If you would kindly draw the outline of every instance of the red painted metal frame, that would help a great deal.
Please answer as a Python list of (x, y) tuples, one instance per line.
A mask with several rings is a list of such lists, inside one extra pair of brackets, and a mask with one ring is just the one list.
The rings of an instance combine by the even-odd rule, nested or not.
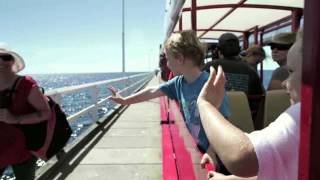
[(304, 49), (302, 78), (301, 119), (300, 149), (299, 164), (299, 180), (318, 180), (320, 176), (320, 168), (319, 164), (320, 160), (320, 143), (319, 139), (320, 135), (320, 93), (318, 93), (320, 86), (320, 70), (319, 72), (320, 65), (319, 61), (320, 53), (320, 25), (318, 19), (320, 15), (319, 6), (320, 8), (320, 1), (316, 0), (305, 0), (304, 21), (304, 41), (303, 45)]
[[(292, 30), (296, 32), (300, 24), (300, 20), (304, 11), (300, 8), (289, 7), (283, 6), (266, 5), (250, 4), (244, 4), (247, 0), (243, 0), (236, 4), (221, 4), (215, 5), (197, 6), (196, 1), (197, 0), (192, 0), (191, 3), (191, 8), (184, 8), (183, 7), (182, 12), (191, 11), (191, 22), (192, 30), (199, 31), (205, 31), (198, 37), (200, 38), (210, 31), (215, 31), (238, 32), (242, 32), (240, 33), (247, 32), (247, 31), (251, 33), (252, 28), (245, 31), (237, 30), (229, 30), (225, 29), (225, 30), (214, 29), (214, 27), (222, 21), (235, 10), (238, 8), (256, 8), (273, 9), (286, 10), (290, 10), (292, 11), (292, 15), (286, 17), (259, 28), (258, 31), (266, 33), (282, 28), (289, 25), (292, 21)], [(213, 8), (233, 8), (229, 11), (211, 26), (207, 29), (197, 29), (197, 10), (211, 9), (215, 9)], [(183, 30), (182, 29), (182, 15), (180, 16), (179, 27), (179, 31)], [(241, 35), (239, 38), (242, 37)], [(257, 27), (252, 27), (255, 28)], [(244, 42), (245, 44), (245, 39)]]
[(179, 31), (182, 31), (183, 29), (183, 18), (181, 13), (179, 20)]
[(254, 29), (253, 33), (254, 39), (254, 44), (257, 44), (255, 45), (259, 44), (258, 34), (259, 32), (258, 27), (257, 25)]
[[(234, 7), (230, 10), (223, 16), (211, 26), (207, 29), (212, 29), (218, 24), (222, 21), (229, 15), (234, 11), (241, 5), (246, 2), (246, 0), (242, 0), (237, 4), (239, 5)], [(200, 38), (208, 32), (209, 31), (206, 31), (202, 33), (199, 37)]]
[(178, 173), (176, 165), (174, 149), (173, 147), (171, 133), (170, 129), (170, 125), (166, 124), (164, 124), (161, 126), (162, 136), (162, 172), (163, 180), (174, 180), (179, 179), (178, 177)]
[(235, 32), (242, 33), (246, 31), (237, 30), (225, 29), (197, 29), (197, 31), (220, 31), (231, 32)]
[(291, 19), (292, 25), (292, 32), (297, 32), (300, 26), (300, 20), (303, 14), (302, 10), (300, 9), (295, 9), (297, 10), (293, 10), (292, 13), (292, 21)]
[(275, 31), (282, 28), (292, 25), (292, 23), (290, 22), (288, 22), (281, 25), (277, 26), (276, 26), (272, 28), (268, 28), (270, 29), (264, 31), (265, 34), (271, 32)]
[(191, 26), (192, 30), (196, 31), (197, 29), (197, 9), (196, 11), (197, 6), (196, 1), (198, 0), (192, 0), (191, 5)]
[[(246, 8), (256, 8), (269, 9), (286, 10), (290, 10), (301, 9), (299, 8), (290, 7), (282, 6), (267, 5), (251, 4), (243, 4), (239, 6), (239, 4), (216, 4), (218, 5), (213, 5), (199, 6), (198, 5), (197, 10), (206, 10), (210, 9), (225, 8), (239, 8), (237, 7)], [(183, 12), (191, 11), (191, 8), (183, 8), (182, 11)]]
[(259, 30), (267, 30), (276, 26), (278, 26), (282, 24), (283, 23), (289, 22), (291, 20), (291, 16), (293, 15), (290, 15), (288, 16), (278, 20), (266, 25), (259, 28)]
[(249, 41), (248, 40), (249, 36), (249, 32), (244, 32), (242, 36), (243, 42), (243, 49), (247, 49), (249, 45)]
[[(197, 29), (197, 31), (213, 31), (220, 32), (218, 31), (229, 32), (243, 33), (246, 31), (235, 30), (221, 29)], [(183, 30), (178, 30), (180, 31), (174, 31), (174, 33), (182, 31)]]

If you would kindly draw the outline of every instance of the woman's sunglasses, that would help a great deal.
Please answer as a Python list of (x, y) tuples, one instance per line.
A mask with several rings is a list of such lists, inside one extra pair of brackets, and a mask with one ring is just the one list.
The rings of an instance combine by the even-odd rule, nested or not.
[(6, 62), (11, 61), (14, 59), (12, 55), (6, 54), (0, 54), (0, 60), (1, 60)]

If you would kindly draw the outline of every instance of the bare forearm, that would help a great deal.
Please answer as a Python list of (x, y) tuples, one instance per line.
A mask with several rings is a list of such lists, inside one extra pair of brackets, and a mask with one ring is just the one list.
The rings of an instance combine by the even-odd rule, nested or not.
[(201, 120), (210, 143), (214, 148), (215, 151), (228, 169), (233, 174), (241, 176), (253, 176), (257, 174), (258, 169), (258, 165), (255, 153), (252, 145), (250, 141), (246, 135), (240, 130), (227, 121), (220, 113), (215, 107), (206, 101), (200, 101), (198, 103)]
[(126, 104), (132, 104), (141, 102), (145, 101), (162, 96), (164, 95), (160, 90), (158, 87), (151, 87), (144, 89), (134, 94), (124, 98)]
[(41, 111), (29, 114), (24, 115), (16, 116), (16, 122), (19, 124), (32, 124), (37, 123), (48, 120), (51, 116), (51, 111), (49, 110), (45, 110), (47, 111)]
[(256, 176), (252, 177), (242, 177), (231, 175), (226, 177), (229, 177), (224, 179), (233, 180), (257, 180), (257, 177)]

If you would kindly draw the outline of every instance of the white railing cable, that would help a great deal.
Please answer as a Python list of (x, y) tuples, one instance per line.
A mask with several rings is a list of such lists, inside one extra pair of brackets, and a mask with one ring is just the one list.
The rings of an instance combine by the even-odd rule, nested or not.
[(51, 90), (48, 90), (47, 94), (46, 92), (46, 95), (51, 96), (58, 94), (67, 94), (71, 93), (85, 89), (87, 89), (94, 86), (98, 86), (100, 85), (112, 83), (116, 82), (130, 79), (142, 76), (146, 76), (150, 73), (141, 73), (143, 74), (139, 74), (126, 77), (119, 78), (108, 80), (95, 82), (93, 83), (89, 83), (80, 85), (64, 87)]
[[(55, 89), (47, 93), (47, 95), (51, 94), (51, 96), (61, 98), (61, 95), (72, 93), (82, 90), (87, 89), (94, 89), (93, 91), (94, 93), (98, 93), (98, 85), (102, 85), (112, 83), (119, 81), (126, 80), (142, 76), (146, 76), (146, 77), (133, 83), (129, 86), (122, 89), (117, 92), (121, 93), (124, 92), (137, 85), (141, 83), (146, 81), (152, 77), (151, 74), (147, 73), (149, 74), (142, 74), (121, 78), (115, 79), (93, 83), (86, 84), (78, 86), (65, 87), (63, 88)], [(71, 115), (67, 117), (68, 121), (73, 122), (87, 113), (94, 111), (93, 113), (97, 113), (97, 108), (103, 103), (110, 99), (111, 95), (98, 101), (97, 97), (98, 96), (94, 95), (91, 97), (94, 97), (92, 103), (94, 103), (90, 105)]]
[[(146, 77), (148, 78), (142, 79), (127, 87), (117, 92), (120, 93), (121, 93), (136, 85), (137, 84), (141, 83), (141, 82), (145, 81), (150, 77)], [(109, 96), (107, 97), (102, 99), (96, 104), (100, 105), (106, 101), (110, 99), (111, 96)]]

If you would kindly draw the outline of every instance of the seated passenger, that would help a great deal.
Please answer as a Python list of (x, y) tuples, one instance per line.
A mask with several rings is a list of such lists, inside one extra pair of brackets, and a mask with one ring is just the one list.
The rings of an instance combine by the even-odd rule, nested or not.
[[(113, 94), (112, 100), (120, 104), (126, 105), (146, 101), (150, 99), (166, 95), (171, 99), (178, 101), (187, 127), (192, 136), (195, 140), (200, 150), (204, 153), (207, 151), (209, 144), (207, 137), (201, 124), (199, 112), (197, 106), (197, 99), (201, 89), (210, 75), (206, 72), (202, 72), (200, 68), (204, 60), (204, 50), (200, 42), (197, 37), (195, 32), (191, 31), (181, 31), (183, 32), (172, 34), (165, 44), (165, 53), (168, 60), (168, 66), (175, 76), (175, 77), (167, 82), (162, 84), (159, 86), (146, 88), (134, 94), (127, 97), (123, 97), (117, 93), (113, 87), (109, 88)], [(225, 93), (223, 93), (221, 106), (218, 107), (224, 117), (228, 117), (230, 113), (229, 112), (228, 102)]]
[(209, 72), (209, 67), (212, 66), (216, 68), (221, 65), (225, 72), (227, 80), (226, 85), (226, 90), (229, 91), (229, 90), (244, 91), (248, 95), (254, 95), (263, 94), (264, 90), (258, 75), (247, 63), (243, 62), (239, 55), (240, 51), (239, 40), (234, 34), (230, 33), (225, 33), (220, 36), (218, 44), (218, 51), (220, 59), (215, 61), (210, 62), (206, 65), (205, 70)]
[(225, 176), (215, 172), (210, 172), (209, 176), (211, 180), (218, 179), (246, 179), (235, 176), (249, 177), (256, 176), (249, 179), (293, 180), (298, 178), (298, 162), (299, 152), (300, 130), (300, 98), (302, 63), (302, 32), (299, 32), (295, 44), (289, 49), (287, 66), (290, 73), (288, 78), (284, 83), (290, 95), (292, 105), (284, 112), (272, 123), (267, 127), (262, 130), (246, 134), (228, 122), (220, 113), (217, 109), (218, 108), (224, 94), (224, 87), (225, 79), (223, 71), (219, 66), (217, 76), (212, 68), (208, 81), (201, 91), (197, 101), (202, 123), (211, 145), (217, 154), (230, 172), (235, 175), (229, 176)]
[(273, 73), (267, 89), (269, 90), (282, 89), (283, 89), (282, 83), (289, 75), (289, 73), (286, 65), (287, 63), (287, 57), (288, 51), (292, 45), (295, 41), (295, 33), (287, 32), (285, 33), (280, 33), (273, 36), (271, 42), (267, 45), (270, 45), (271, 50), (272, 54), (272, 59), (276, 62), (278, 63), (279, 67), (273, 71)]
[(167, 60), (165, 56), (164, 52), (162, 52), (159, 57), (159, 64), (161, 76), (161, 79), (164, 81), (168, 81), (169, 79), (170, 74), (171, 72), (167, 65)]
[(266, 57), (265, 51), (264, 50), (261, 46), (257, 45), (253, 45), (247, 49), (245, 54), (246, 54), (244, 59), (245, 59), (248, 64), (257, 72), (257, 67), (259, 63), (263, 63), (262, 62)]

